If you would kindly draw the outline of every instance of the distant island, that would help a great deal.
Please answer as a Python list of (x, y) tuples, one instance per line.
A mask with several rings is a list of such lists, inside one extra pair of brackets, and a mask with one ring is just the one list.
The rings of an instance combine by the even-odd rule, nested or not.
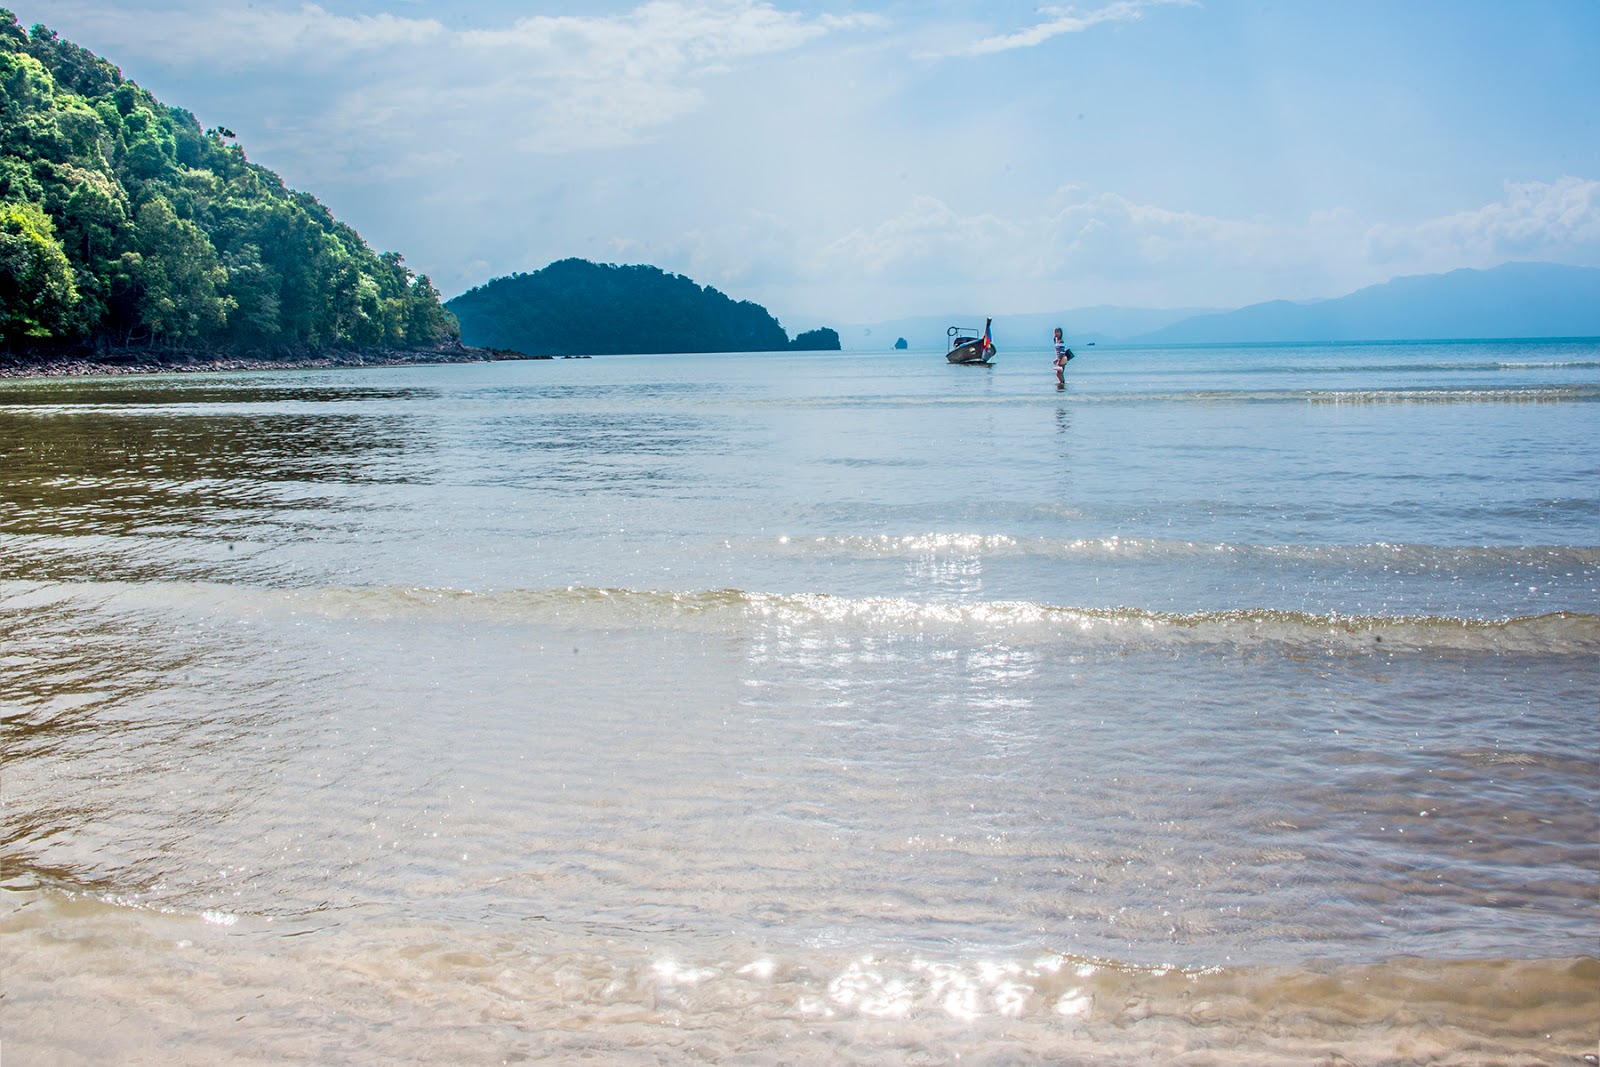
[(37, 24), (25, 34), (11, 11), (0, 8), (0, 368), (90, 360), (98, 364), (172, 364), (224, 358), (360, 362), (464, 358), (458, 328), (427, 275), (413, 276), (398, 253), (377, 253), (311, 195), (289, 189), (276, 173), (250, 162), (227, 128), (201, 129), (193, 113), (163, 104), (105, 60)]
[(791, 340), (777, 320), (761, 305), (733, 299), (715, 289), (649, 265), (618, 266), (569, 257), (537, 271), (495, 279), (448, 301), (445, 306), (459, 322), (463, 341), (474, 346), (502, 348), (540, 355), (603, 355), (637, 353), (836, 351), (841, 348), (838, 333), (825, 327), (804, 332)]

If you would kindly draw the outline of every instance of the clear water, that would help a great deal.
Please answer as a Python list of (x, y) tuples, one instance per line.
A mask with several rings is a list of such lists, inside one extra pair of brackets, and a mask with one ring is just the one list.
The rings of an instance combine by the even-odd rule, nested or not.
[(1547, 1062), (1582, 1058), (1600, 1038), (1600, 656), (1600, 342), (1081, 350), (1058, 391), (1047, 351), (1003, 351), (994, 367), (951, 367), (936, 353), (627, 357), (416, 368), (0, 382), (0, 738), (4, 739), (0, 970), (4, 1050), (22, 1062), (489, 1062), (594, 1057), (607, 1062), (1257, 1062)]

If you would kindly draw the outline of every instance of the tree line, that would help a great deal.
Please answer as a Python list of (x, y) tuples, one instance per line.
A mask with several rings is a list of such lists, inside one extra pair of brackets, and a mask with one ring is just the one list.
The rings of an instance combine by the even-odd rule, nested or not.
[(377, 253), (310, 194), (289, 189), (276, 173), (248, 161), (231, 131), (221, 127), (202, 130), (193, 113), (161, 103), (105, 60), (37, 24), (24, 33), (12, 12), (0, 7), (0, 341), (9, 352), (77, 346), (188, 348), (213, 345), (290, 353), (329, 348), (417, 348), (457, 342), (460, 330), (427, 275), (413, 275), (397, 252)]
[(750, 301), (736, 301), (716, 289), (648, 265), (613, 266), (570, 257), (539, 270), (495, 279), (450, 300), (446, 306), (460, 322), (463, 338), (468, 344), (540, 355), (597, 355), (632, 353), (759, 352), (789, 350), (839, 350), (838, 333), (828, 328), (806, 331), (791, 341), (782, 326), (766, 309)]

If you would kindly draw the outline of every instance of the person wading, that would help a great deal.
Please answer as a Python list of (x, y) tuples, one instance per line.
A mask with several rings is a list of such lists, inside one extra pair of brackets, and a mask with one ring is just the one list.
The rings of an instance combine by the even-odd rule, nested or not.
[(1063, 331), (1061, 327), (1055, 327), (1053, 340), (1056, 356), (1054, 363), (1059, 387), (1064, 387), (1064, 372), (1067, 362), (1074, 358), (1074, 353), (1064, 344)]

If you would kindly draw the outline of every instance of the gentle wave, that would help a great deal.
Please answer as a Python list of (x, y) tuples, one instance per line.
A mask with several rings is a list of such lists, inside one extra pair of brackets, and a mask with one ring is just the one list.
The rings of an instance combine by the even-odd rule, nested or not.
[[(567, 931), (542, 922), (527, 932), (355, 917), (275, 924), (213, 912), (198, 916), (161, 915), (33, 891), (21, 892), (6, 913), (13, 984), (29, 989), (48, 983), (52, 998), (24, 998), (8, 1011), (24, 1059), (53, 1059), (64, 1044), (86, 1062), (148, 1051), (135, 1059), (186, 1062), (304, 1058), (279, 1034), (316, 1034), (375, 1062), (470, 1062), (481, 1059), (486, 1025), (537, 1037), (536, 1058), (587, 1059), (600, 1047), (607, 1062), (626, 1064), (694, 1060), (754, 1062), (955, 1062), (999, 1048), (1030, 1062), (1154, 1062), (1187, 1052), (1204, 1062), (1321, 1063), (1333, 1047), (1361, 1062), (1461, 1062), (1464, 1048), (1475, 1062), (1579, 1062), (1591, 1044), (1594, 995), (1600, 964), (1593, 956), (1537, 959), (1420, 959), (1285, 966), (1144, 966), (1026, 946), (1000, 952), (756, 943), (731, 937), (709, 945), (662, 945), (625, 930)], [(189, 980), (183, 1011), (151, 1011), (135, 1027), (83, 1028), (68, 1035), (60, 1025), (61, 1005), (102, 1005), (108, 996), (162, 1004), (176, 966)], [(884, 1043), (896, 1027), (912, 1027), (903, 1047)], [(684, 1035), (693, 1037), (693, 1057), (683, 1055)], [(862, 1048), (893, 1053), (862, 1059)]]
[(1092, 394), (1078, 398), (1091, 401), (1114, 400), (1147, 402), (1365, 404), (1551, 403), (1589, 402), (1600, 400), (1600, 385), (1567, 385), (1512, 388), (1471, 388), (1408, 387), (1352, 389), (1204, 390), (1142, 394), (1134, 393), (1101, 396)]
[(1436, 374), (1540, 370), (1583, 370), (1600, 369), (1600, 360), (1489, 360), (1446, 362), (1307, 364), (1289, 363), (1277, 366), (1251, 366), (1250, 373), (1292, 376), (1314, 376), (1340, 374), (1358, 374), (1368, 376), (1383, 374)]
[(1395, 387), (1391, 388), (1343, 389), (1290, 388), (1274, 389), (1139, 390), (1122, 389), (1097, 391), (1091, 383), (1074, 383), (1069, 390), (1024, 398), (1005, 393), (977, 396), (866, 395), (774, 400), (764, 405), (775, 408), (884, 409), (890, 408), (1011, 407), (1023, 401), (1042, 405), (1187, 404), (1324, 404), (1332, 405), (1437, 404), (1538, 404), (1600, 402), (1600, 385), (1564, 385), (1488, 388)]
[[(1532, 404), (1600, 402), (1600, 385), (1587, 383), (1489, 387), (1409, 386), (1337, 389), (1311, 387), (1247, 389), (1096, 389), (1093, 380), (1084, 380), (1068, 390), (1024, 398), (1011, 394), (935, 396), (915, 395), (850, 395), (803, 398), (787, 397), (747, 401), (751, 406), (777, 408), (872, 408), (1010, 407), (1025, 399), (1034, 403), (1055, 405), (1148, 404)], [(363, 400), (319, 401), (262, 399), (224, 404), (216, 402), (147, 405), (71, 403), (5, 397), (0, 404), (0, 414), (41, 418), (91, 414), (113, 418), (218, 416), (259, 417), (263, 415), (344, 412)], [(1516, 369), (1539, 369), (1539, 365), (1525, 365)]]
[(1255, 609), (1179, 613), (1130, 608), (1073, 608), (1025, 602), (928, 603), (896, 598), (840, 598), (824, 596), (755, 596), (749, 608), (760, 617), (791, 625), (815, 625), (972, 635), (1012, 641), (1069, 639), (1085, 644), (1180, 646), (1221, 644), (1229, 646), (1278, 645), (1343, 650), (1380, 646), (1393, 650), (1445, 650), (1575, 654), (1600, 652), (1600, 615), (1560, 613), (1489, 620), (1444, 616), (1321, 615), (1301, 612)]
[(777, 537), (774, 544), (760, 546), (767, 551), (825, 557), (920, 559), (933, 554), (999, 558), (1029, 556), (1056, 559), (1167, 561), (1181, 562), (1212, 559), (1351, 565), (1452, 567), (1479, 565), (1600, 567), (1600, 546), (1536, 545), (1447, 546), (1380, 542), (1365, 544), (1258, 544), (1112, 536), (1089, 538), (1019, 538), (1007, 535), (952, 532), (896, 535), (829, 535), (813, 537)]
[(0, 605), (17, 612), (87, 595), (106, 608), (179, 610), (368, 621), (405, 620), (565, 626), (580, 629), (679, 629), (738, 635), (765, 628), (841, 634), (940, 636), (952, 640), (1110, 647), (1275, 646), (1332, 651), (1451, 651), (1567, 655), (1600, 654), (1600, 615), (1568, 611), (1490, 619), (1429, 615), (1322, 614), (1268, 609), (1172, 612), (1125, 607), (1070, 607), (1023, 601), (927, 601), (904, 598), (762, 593), (733, 589), (682, 591), (579, 587), (481, 592), (413, 587), (272, 589), (186, 583), (96, 583), (80, 585), (13, 583), (9, 596), (0, 584)]

